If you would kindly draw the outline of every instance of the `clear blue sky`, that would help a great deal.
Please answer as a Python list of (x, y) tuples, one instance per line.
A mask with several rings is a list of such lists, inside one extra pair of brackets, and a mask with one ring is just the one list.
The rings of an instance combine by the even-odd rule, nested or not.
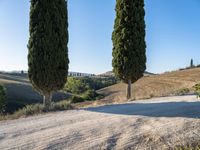
[[(195, 64), (200, 63), (200, 0), (145, 0), (146, 18), (146, 23), (147, 61), (147, 71), (158, 73), (166, 71), (173, 70), (183, 67), (189, 64), (191, 58), (194, 59)], [(69, 0), (68, 4), (69, 18), (69, 27), (70, 37), (69, 46), (70, 68), (71, 71), (76, 71), (92, 73), (101, 73), (112, 69), (111, 61), (112, 59), (112, 46), (111, 35), (113, 28), (113, 24), (115, 16), (115, 0)], [(0, 70), (27, 70), (27, 45), (29, 33), (28, 31), (29, 19), (29, 0), (0, 0)]]

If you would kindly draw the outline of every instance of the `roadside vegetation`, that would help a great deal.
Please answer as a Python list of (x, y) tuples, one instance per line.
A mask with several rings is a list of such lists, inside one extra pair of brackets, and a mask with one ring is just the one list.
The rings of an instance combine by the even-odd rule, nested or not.
[(188, 88), (183, 88), (179, 90), (178, 91), (175, 95), (181, 96), (185, 95), (190, 94), (190, 89)]
[(195, 88), (195, 93), (197, 96), (197, 98), (200, 98), (200, 84), (197, 84), (193, 87)]
[(65, 101), (55, 102), (57, 103), (52, 103), (50, 107), (47, 109), (44, 105), (40, 104), (26, 105), (24, 108), (20, 109), (12, 114), (3, 114), (5, 115), (1, 114), (0, 116), (0, 120), (17, 119), (21, 117), (25, 117), (41, 114), (49, 112), (61, 111), (65, 110), (69, 110), (73, 109), (73, 106), (72, 106), (70, 101), (64, 100)]
[(6, 94), (5, 89), (1, 84), (0, 86), (0, 114), (3, 114), (5, 112), (6, 100)]
[(194, 143), (182, 146), (177, 146), (173, 149), (176, 150), (200, 150), (200, 142), (195, 142), (197, 143)]

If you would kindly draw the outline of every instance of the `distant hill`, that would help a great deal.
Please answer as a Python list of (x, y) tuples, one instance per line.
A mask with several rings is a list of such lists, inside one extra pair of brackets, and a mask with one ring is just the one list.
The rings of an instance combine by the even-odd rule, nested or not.
[[(109, 71), (98, 75), (99, 76), (106, 76), (104, 77), (114, 76), (114, 75), (113, 71)], [(145, 71), (144, 76), (151, 76), (156, 74)]]
[[(32, 87), (27, 77), (27, 75), (25, 75), (14, 73), (0, 73), (0, 84), (2, 84), (5, 86), (6, 90), (7, 102), (8, 100), (7, 107), (8, 105), (7, 110), (10, 112), (15, 111), (15, 110), (24, 106), (28, 104), (39, 103), (43, 102), (42, 101), (42, 96), (37, 93)], [(64, 93), (60, 92), (54, 94), (53, 99), (57, 101), (60, 100), (62, 100), (68, 98), (68, 95)]]
[[(195, 68), (193, 69), (188, 69), (179, 71), (175, 71), (158, 75), (151, 75), (145, 76), (132, 85), (132, 94), (134, 99), (150, 98), (156, 96), (163, 96), (174, 95), (178, 93), (182, 90), (186, 88), (192, 91), (195, 84), (200, 83), (200, 68)], [(122, 101), (126, 100), (125, 93), (126, 95), (126, 86), (124, 83), (120, 83), (100, 90), (98, 92), (106, 96), (103, 100)]]
[(149, 72), (145, 71), (144, 74), (144, 76), (151, 76), (156, 75), (156, 74)]

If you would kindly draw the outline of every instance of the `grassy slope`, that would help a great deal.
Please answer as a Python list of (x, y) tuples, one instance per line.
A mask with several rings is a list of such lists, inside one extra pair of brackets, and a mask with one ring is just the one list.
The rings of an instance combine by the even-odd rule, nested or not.
[[(200, 83), (200, 68), (194, 68), (196, 69), (191, 69), (180, 71), (176, 71), (159, 75), (151, 76), (142, 78), (132, 85), (132, 94), (135, 99), (149, 98), (153, 96), (165, 96), (172, 95), (176, 93), (182, 89), (187, 88), (192, 89), (192, 88), (195, 84)], [(98, 91), (101, 94), (105, 95), (107, 96), (103, 100), (121, 101), (125, 100), (126, 86), (125, 84), (121, 83), (102, 89)]]
[[(26, 76), (22, 76), (18, 75), (8, 74), (0, 73), (0, 84), (2, 84), (5, 86), (6, 90), (7, 99), (8, 103), (7, 108), (9, 112), (13, 111), (22, 107), (25, 105), (30, 104), (39, 103), (37, 102), (42, 102), (42, 96), (41, 96), (36, 92), (33, 89)], [(54, 93), (53, 99), (57, 101), (58, 100), (66, 99), (69, 96), (65, 94), (60, 92), (55, 94)]]

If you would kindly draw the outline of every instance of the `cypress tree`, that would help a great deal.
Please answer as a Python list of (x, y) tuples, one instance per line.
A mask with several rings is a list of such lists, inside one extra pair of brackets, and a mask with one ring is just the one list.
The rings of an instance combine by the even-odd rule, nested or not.
[(29, 67), (28, 72), (30, 81), (35, 89), (44, 96), (43, 104), (48, 108), (50, 107), (52, 97), (52, 93), (63, 88), (64, 84), (66, 83), (68, 71), (68, 66), (69, 62), (68, 57), (68, 46), (67, 48), (68, 40), (68, 23), (67, 18), (68, 20), (67, 7), (67, 1), (63, 0), (31, 0), (30, 13), (30, 21), (29, 28), (30, 36), (28, 46), (29, 51), (28, 56), (28, 65)]
[(113, 61), (112, 59), (113, 70), (116, 76), (117, 77), (123, 81), (124, 83), (128, 84), (127, 89), (127, 99), (131, 98), (131, 84), (135, 82), (140, 78), (142, 77), (144, 72), (146, 69), (146, 54), (145, 31), (145, 23), (144, 19), (145, 15), (144, 4), (144, 0), (116, 0), (116, 17), (114, 26), (114, 30), (112, 35), (113, 47)]
[(190, 64), (190, 68), (193, 68), (194, 66), (193, 59), (191, 59)]

